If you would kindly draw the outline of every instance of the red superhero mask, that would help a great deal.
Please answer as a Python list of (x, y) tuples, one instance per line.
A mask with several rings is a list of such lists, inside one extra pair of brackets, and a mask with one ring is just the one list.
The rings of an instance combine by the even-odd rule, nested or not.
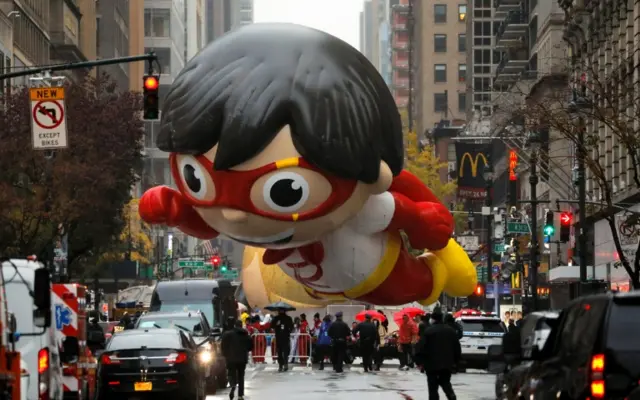
[[(301, 158), (289, 158), (277, 161), (252, 170), (245, 171), (225, 170), (215, 170), (212, 162), (203, 155), (194, 157), (209, 174), (216, 188), (216, 195), (214, 199), (203, 200), (193, 197), (187, 189), (181, 177), (175, 153), (171, 153), (170, 162), (172, 174), (179, 189), (189, 204), (196, 207), (222, 207), (240, 210), (265, 217), (270, 219), (286, 221), (299, 221), (313, 219), (328, 214), (346, 202), (352, 195), (357, 183), (356, 180), (345, 179), (324, 173)], [(326, 200), (313, 209), (300, 213), (283, 213), (271, 212), (260, 209), (254, 205), (250, 197), (251, 190), (256, 181), (275, 170), (297, 167), (314, 171), (323, 176), (331, 184), (332, 192)]]

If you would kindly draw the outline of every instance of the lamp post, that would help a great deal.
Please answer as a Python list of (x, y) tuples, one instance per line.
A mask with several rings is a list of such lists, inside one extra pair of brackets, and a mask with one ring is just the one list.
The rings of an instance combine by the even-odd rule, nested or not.
[(537, 185), (539, 181), (537, 174), (537, 163), (538, 153), (541, 143), (540, 133), (536, 131), (530, 131), (527, 141), (527, 144), (531, 151), (530, 160), (530, 175), (529, 179), (530, 187), (530, 193), (532, 209), (531, 225), (531, 245), (530, 254), (529, 277), (532, 301), (532, 311), (538, 311), (538, 306), (537, 284), (538, 276), (538, 255), (539, 249), (537, 225), (538, 220), (537, 211)]
[[(489, 212), (487, 216), (486, 231), (487, 255), (487, 272), (488, 276), (493, 276), (493, 252), (492, 229), (492, 222), (493, 214), (491, 209), (492, 207), (492, 194), (491, 192), (493, 184), (494, 172), (490, 162), (484, 166), (483, 176), (486, 186), (485, 206), (489, 208)], [(499, 292), (498, 287), (499, 285), (497, 277), (493, 279), (494, 287), (494, 302), (495, 312), (499, 314)]]

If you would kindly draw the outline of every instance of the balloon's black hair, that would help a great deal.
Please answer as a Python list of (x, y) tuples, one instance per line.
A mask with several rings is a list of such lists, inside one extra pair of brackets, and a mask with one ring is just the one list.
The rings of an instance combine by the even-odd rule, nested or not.
[(231, 32), (207, 46), (189, 62), (177, 77), (169, 90), (162, 109), (162, 127), (156, 145), (164, 151), (194, 154), (202, 154), (218, 144), (214, 167), (219, 170), (229, 169), (254, 157), (268, 145), (283, 126), (290, 124), (295, 147), (306, 160), (323, 170), (341, 177), (371, 183), (378, 179), (380, 161), (384, 160), (396, 176), (402, 170), (404, 157), (401, 120), (393, 98), (385, 82), (372, 65), (360, 52), (341, 40), (318, 30), (291, 24), (252, 24)]

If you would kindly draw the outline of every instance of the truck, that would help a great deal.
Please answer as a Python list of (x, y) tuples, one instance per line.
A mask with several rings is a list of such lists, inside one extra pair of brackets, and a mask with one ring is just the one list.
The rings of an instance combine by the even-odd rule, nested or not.
[[(5, 394), (5, 398), (36, 400), (63, 399), (62, 368), (60, 364), (60, 353), (54, 330), (51, 326), (51, 284), (48, 270), (33, 258), (27, 259), (5, 259), (1, 261), (2, 299), (2, 329), (0, 329), (2, 344), (0, 351), (0, 363), (4, 381), (4, 393), (8, 393), (12, 381), (11, 396)], [(16, 392), (16, 384), (18, 388), (19, 396)]]
[(52, 285), (51, 293), (53, 312), (55, 319), (55, 332), (56, 340), (62, 350), (60, 355), (63, 368), (63, 381), (64, 399), (76, 400), (93, 399), (96, 386), (96, 377), (97, 361), (87, 344), (87, 317), (86, 313), (87, 297), (86, 287), (77, 283), (67, 284), (59, 283)]

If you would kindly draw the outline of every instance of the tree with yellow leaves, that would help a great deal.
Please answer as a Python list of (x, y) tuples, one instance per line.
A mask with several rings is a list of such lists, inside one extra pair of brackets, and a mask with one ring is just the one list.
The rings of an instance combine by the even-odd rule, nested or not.
[(104, 253), (100, 258), (100, 263), (113, 262), (122, 261), (128, 259), (144, 264), (150, 264), (153, 251), (153, 244), (148, 234), (149, 230), (149, 226), (139, 217), (138, 208), (139, 199), (132, 199), (123, 209), (122, 213), (124, 222), (124, 227), (116, 242), (110, 251)]

